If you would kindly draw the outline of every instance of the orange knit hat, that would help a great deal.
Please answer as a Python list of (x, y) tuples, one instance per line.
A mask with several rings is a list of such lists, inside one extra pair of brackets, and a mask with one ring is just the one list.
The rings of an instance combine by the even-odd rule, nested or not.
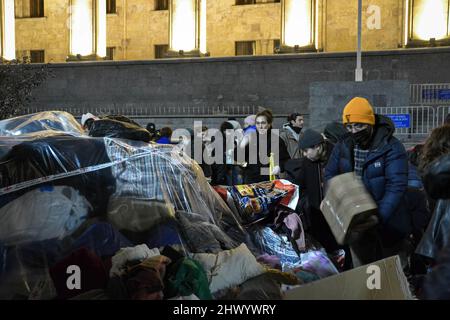
[(359, 97), (355, 97), (346, 105), (343, 111), (343, 124), (350, 123), (363, 123), (373, 125), (375, 125), (375, 117), (374, 112), (371, 105), (367, 99)]

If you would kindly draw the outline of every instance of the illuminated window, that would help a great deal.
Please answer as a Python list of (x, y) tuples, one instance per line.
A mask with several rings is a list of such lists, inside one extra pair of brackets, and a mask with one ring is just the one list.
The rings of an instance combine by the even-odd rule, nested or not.
[(89, 60), (95, 59), (98, 57), (102, 58), (106, 57), (106, 24), (107, 0), (70, 0), (70, 50), (68, 58), (69, 61), (74, 61), (86, 59)]
[(44, 0), (30, 0), (30, 17), (44, 17)]
[(167, 10), (169, 9), (168, 0), (155, 0), (155, 10)]
[(206, 10), (206, 0), (169, 0), (169, 42), (170, 40), (168, 55), (169, 57), (196, 56), (201, 56), (210, 55), (207, 51), (206, 34), (206, 23), (207, 19)]
[(169, 46), (167, 44), (163, 44), (161, 45), (155, 45), (154, 47), (155, 55), (155, 59), (158, 59), (165, 58), (166, 53), (168, 52)]
[(108, 14), (112, 14), (116, 13), (116, 0), (107, 0), (106, 3), (106, 13)]
[(318, 0), (282, 0), (281, 16), (282, 26), (281, 52), (311, 51), (316, 50), (316, 34), (318, 7)]
[(405, 44), (412, 47), (419, 46), (429, 46), (448, 45), (450, 42), (450, 23), (449, 19), (450, 7), (450, 0), (406, 0), (406, 9), (405, 16), (407, 17), (405, 27)]
[(256, 43), (255, 41), (238, 41), (236, 42), (235, 43), (235, 54), (236, 56), (247, 55), (254, 55), (255, 51)]
[(43, 50), (30, 50), (30, 62), (33, 63), (44, 63), (45, 61), (45, 51)]
[(15, 39), (15, 5), (14, 0), (2, 0), (0, 3), (0, 57), (6, 60), (13, 60), (16, 58)]

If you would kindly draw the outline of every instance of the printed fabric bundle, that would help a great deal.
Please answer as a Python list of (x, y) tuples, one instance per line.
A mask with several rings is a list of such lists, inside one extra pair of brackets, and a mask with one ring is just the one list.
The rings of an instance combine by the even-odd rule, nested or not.
[[(299, 196), (298, 187), (285, 180), (276, 180), (274, 181), (264, 182), (246, 185), (238, 185), (230, 187), (227, 187), (227, 191), (231, 196), (238, 211), (245, 225), (246, 224), (256, 222), (268, 217), (274, 206), (280, 204), (295, 210)], [(216, 187), (216, 191), (224, 198), (224, 190), (221, 190), (222, 187)]]

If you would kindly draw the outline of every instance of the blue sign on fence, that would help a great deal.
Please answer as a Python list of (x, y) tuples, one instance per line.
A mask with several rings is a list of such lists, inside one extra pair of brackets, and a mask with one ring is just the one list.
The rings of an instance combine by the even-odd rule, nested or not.
[(422, 98), (425, 99), (444, 100), (450, 100), (450, 89), (423, 89), (422, 94)]
[(410, 114), (389, 114), (385, 116), (388, 116), (394, 122), (395, 128), (410, 128)]
[(439, 99), (442, 100), (449, 100), (450, 98), (450, 89), (442, 89), (440, 90), (439, 91)]

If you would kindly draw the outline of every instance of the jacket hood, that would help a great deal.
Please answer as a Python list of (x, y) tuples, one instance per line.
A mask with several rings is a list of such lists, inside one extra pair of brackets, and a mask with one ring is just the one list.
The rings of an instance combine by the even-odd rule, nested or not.
[(295, 132), (295, 131), (289, 124), (285, 124), (280, 132), (284, 132), (287, 136), (293, 139), (298, 140), (300, 134), (302, 133), (303, 129), (304, 128), (300, 129), (299, 133)]
[(345, 128), (342, 122), (335, 122), (337, 121), (327, 124), (324, 130), (324, 134), (329, 141), (334, 144), (342, 140), (345, 140), (350, 134)]
[(424, 185), (427, 192), (432, 198), (437, 199), (450, 199), (450, 154), (447, 154), (434, 161), (426, 167), (425, 172), (423, 178)]
[(394, 124), (390, 118), (385, 115), (375, 115), (376, 120), (374, 128), (374, 137), (371, 145), (371, 149), (377, 149), (388, 142), (395, 132), (395, 128)]

